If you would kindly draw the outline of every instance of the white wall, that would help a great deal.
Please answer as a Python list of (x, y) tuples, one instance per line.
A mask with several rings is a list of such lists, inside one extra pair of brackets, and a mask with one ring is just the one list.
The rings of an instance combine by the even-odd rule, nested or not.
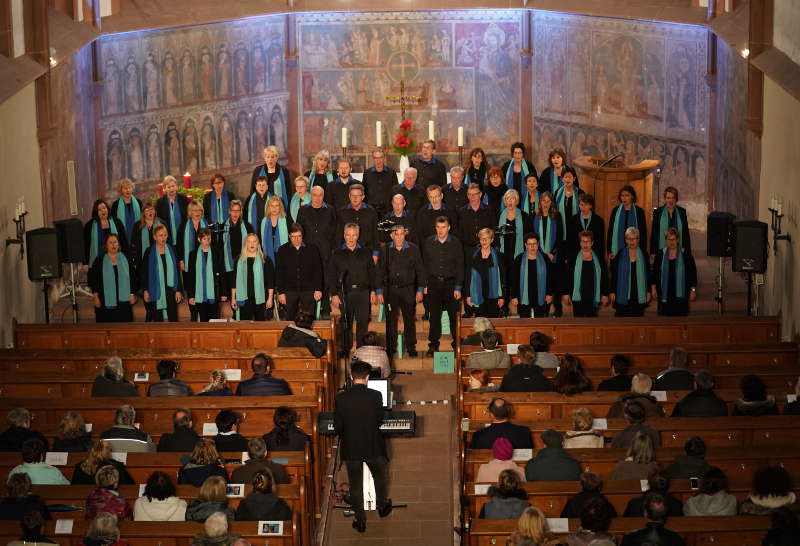
[(797, 0), (774, 0), (774, 13), (773, 46), (785, 53), (796, 63), (800, 64), (800, 40), (798, 40), (797, 32), (800, 27), (800, 2)]
[(15, 236), (14, 215), (17, 199), (23, 196), (29, 213), (26, 218), (27, 229), (43, 227), (41, 182), (36, 123), (35, 84), (31, 83), (12, 97), (0, 105), (0, 170), (3, 174), (2, 187), (4, 199), (0, 200), (0, 217), (2, 253), (0, 259), (0, 336), (0, 346), (6, 347), (13, 342), (12, 317), (19, 322), (43, 321), (44, 316), (41, 284), (29, 281), (27, 275), (27, 260), (20, 260), (20, 245), (5, 246), (4, 239)]

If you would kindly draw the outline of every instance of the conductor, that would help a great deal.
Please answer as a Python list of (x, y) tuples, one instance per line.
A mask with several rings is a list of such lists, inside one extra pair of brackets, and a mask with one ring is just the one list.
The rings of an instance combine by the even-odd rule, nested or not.
[(335, 400), (335, 413), (334, 417), (335, 429), (340, 438), (340, 455), (346, 466), (350, 487), (349, 501), (356, 515), (352, 526), (363, 534), (366, 528), (366, 517), (363, 505), (363, 464), (366, 463), (373, 477), (377, 501), (377, 510), (380, 517), (387, 517), (392, 512), (392, 501), (387, 497), (388, 489), (388, 462), (383, 438), (379, 428), (383, 418), (382, 396), (377, 391), (366, 388), (371, 368), (368, 363), (356, 359), (351, 366), (351, 376), (353, 384), (350, 389), (338, 395)]

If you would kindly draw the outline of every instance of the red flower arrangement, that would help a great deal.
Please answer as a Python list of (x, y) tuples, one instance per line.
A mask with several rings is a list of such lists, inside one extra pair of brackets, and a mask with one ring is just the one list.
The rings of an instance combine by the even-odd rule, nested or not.
[(400, 124), (399, 129), (394, 141), (393, 150), (395, 154), (402, 156), (410, 156), (415, 150), (415, 145), (413, 140), (411, 137), (411, 130), (412, 124), (410, 120), (405, 120)]

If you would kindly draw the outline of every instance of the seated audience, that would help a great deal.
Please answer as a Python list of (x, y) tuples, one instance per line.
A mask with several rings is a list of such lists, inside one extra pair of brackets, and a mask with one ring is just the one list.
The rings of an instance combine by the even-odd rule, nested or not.
[(106, 359), (101, 375), (97, 376), (94, 381), (91, 394), (92, 397), (138, 397), (139, 393), (135, 385), (124, 377), (125, 373), (121, 358), (117, 356), (113, 356)]
[(204, 527), (204, 532), (197, 535), (193, 538), (192, 546), (232, 546), (235, 541), (239, 539), (238, 535), (233, 535), (228, 532), (228, 519), (225, 513), (217, 512), (212, 514), (205, 520)]
[(544, 376), (542, 368), (535, 363), (536, 359), (536, 354), (531, 345), (520, 345), (518, 348), (518, 355), (521, 363), (512, 366), (510, 370), (504, 375), (500, 387), (500, 391), (507, 392), (553, 392), (553, 386), (550, 380)]
[(276, 378), (271, 375), (272, 367), (272, 362), (269, 356), (263, 353), (258, 353), (251, 361), (251, 368), (254, 374), (251, 378), (240, 382), (236, 391), (236, 395), (241, 396), (250, 396), (291, 395), (292, 393), (288, 384), (283, 378)]
[(193, 429), (193, 422), (190, 410), (186, 409), (179, 409), (174, 412), (172, 417), (173, 425), (173, 432), (163, 434), (159, 442), (158, 447), (158, 452), (189, 452), (193, 449), (200, 437)]
[(639, 480), (646, 479), (654, 472), (658, 470), (658, 466), (655, 455), (655, 449), (651, 437), (643, 432), (639, 432), (633, 439), (627, 452), (626, 457), (615, 466), (609, 478), (611, 480)]
[(753, 476), (751, 489), (747, 497), (741, 504), (739, 508), (739, 514), (760, 515), (769, 515), (779, 508), (785, 506), (796, 512), (800, 511), (800, 506), (793, 491), (793, 481), (791, 475), (784, 467), (776, 465), (762, 467), (756, 470)]
[(645, 411), (646, 418), (658, 418), (666, 416), (663, 408), (651, 393), (652, 383), (652, 379), (647, 375), (643, 373), (638, 373), (632, 378), (631, 385), (631, 392), (620, 395), (619, 400), (612, 405), (606, 416), (608, 418), (624, 418), (624, 413), (623, 409), (626, 401), (636, 401), (641, 404)]
[(247, 451), (248, 447), (248, 440), (237, 432), (241, 421), (241, 415), (230, 409), (223, 409), (218, 414), (215, 419), (217, 430), (217, 435), (213, 438), (218, 452), (240, 452)]
[(303, 451), (309, 440), (309, 436), (301, 429), (296, 424), (298, 417), (297, 413), (294, 409), (284, 406), (279, 406), (274, 412), (273, 416), (274, 428), (268, 433), (263, 436), (268, 451)]
[(474, 432), (470, 446), (471, 449), (491, 449), (495, 439), (505, 437), (510, 441), (514, 449), (533, 449), (530, 429), (525, 426), (512, 424), (509, 420), (509, 405), (503, 398), (494, 398), (487, 407), (492, 423), (488, 426)]
[(266, 520), (277, 521), (290, 520), (292, 516), (291, 508), (274, 492), (274, 479), (272, 473), (268, 470), (260, 470), (252, 477), (252, 491), (240, 502), (236, 512), (236, 521), (261, 521)]
[(192, 452), (189, 457), (189, 461), (178, 471), (178, 484), (188, 484), (199, 488), (209, 476), (219, 476), (223, 478), (227, 484), (228, 478), (227, 473), (222, 463), (214, 442), (211, 439), (201, 438), (196, 444)]
[(18, 540), (15, 540), (7, 543), (7, 546), (34, 546), (42, 544), (58, 544), (58, 543), (45, 537), (43, 533), (44, 522), (44, 518), (42, 513), (36, 510), (33, 510), (26, 513), (19, 519), (22, 533), (22, 537)]
[(84, 420), (80, 413), (73, 411), (68, 411), (61, 420), (57, 437), (54, 439), (52, 451), (59, 452), (84, 452), (89, 450), (92, 444), (91, 434), (86, 431), (86, 425)]
[(795, 546), (800, 543), (800, 520), (797, 513), (785, 507), (781, 507), (772, 514), (772, 525), (764, 537), (762, 542), (762, 546)]
[(778, 409), (773, 396), (767, 394), (767, 387), (761, 378), (756, 375), (750, 374), (742, 377), (740, 383), (741, 391), (743, 396), (735, 402), (732, 412), (733, 416), (753, 416), (778, 415)]
[(312, 330), (313, 322), (313, 317), (311, 313), (301, 310), (295, 315), (294, 324), (287, 325), (282, 332), (278, 342), (278, 347), (306, 347), (313, 356), (319, 358), (326, 354), (327, 348), (327, 342)]
[(631, 364), (629, 358), (625, 355), (617, 354), (611, 357), (611, 371), (612, 377), (604, 380), (597, 386), (597, 391), (631, 391), (632, 376), (629, 373)]
[(580, 474), (581, 491), (567, 501), (560, 515), (561, 518), (579, 518), (584, 511), (589, 501), (598, 500), (605, 504), (606, 510), (610, 518), (616, 517), (616, 511), (614, 507), (601, 492), (603, 481), (600, 476), (592, 472), (587, 471)]
[(473, 352), (469, 355), (466, 366), (470, 368), (486, 369), (511, 368), (511, 360), (507, 352), (498, 346), (500, 335), (494, 330), (486, 330), (481, 333), (481, 350)]
[(670, 366), (658, 374), (654, 385), (653, 390), (692, 390), (694, 382), (694, 375), (688, 370), (689, 360), (689, 355), (685, 348), (681, 347), (673, 347), (670, 352), (669, 359)]
[(69, 485), (69, 480), (63, 475), (59, 469), (44, 462), (47, 450), (45, 445), (38, 439), (34, 438), (30, 438), (23, 443), (21, 452), (23, 463), (12, 468), (9, 472), (9, 478), (15, 474), (19, 473), (23, 473), (28, 475), (33, 485)]
[(636, 400), (630, 400), (625, 402), (623, 409), (623, 415), (629, 424), (628, 426), (616, 434), (613, 439), (611, 445), (612, 448), (626, 448), (630, 446), (634, 437), (639, 433), (643, 433), (649, 436), (655, 448), (660, 447), (660, 436), (657, 430), (650, 426), (645, 424), (646, 416), (644, 408), (640, 402)]
[(223, 370), (211, 370), (209, 383), (203, 387), (201, 391), (196, 396), (232, 396), (233, 394), (228, 384), (226, 375)]
[(110, 465), (115, 467), (118, 471), (120, 478), (120, 484), (125, 485), (135, 484), (135, 482), (127, 470), (126, 466), (112, 457), (112, 449), (111, 444), (103, 440), (98, 440), (89, 450), (86, 458), (75, 466), (72, 478), (71, 485), (94, 485), (96, 482), (95, 477), (100, 468)]
[(536, 354), (536, 357), (534, 363), (544, 369), (548, 368), (553, 369), (558, 368), (560, 364), (559, 360), (557, 356), (549, 352), (551, 341), (548, 336), (541, 332), (535, 331), (529, 336), (529, 343)]
[(256, 437), (249, 440), (247, 450), (249, 458), (244, 464), (233, 471), (231, 478), (232, 483), (239, 483), (244, 484), (251, 483), (254, 476), (258, 471), (269, 470), (277, 484), (286, 484), (290, 482), (288, 474), (284, 466), (278, 463), (271, 461), (267, 458), (267, 450), (265, 440), (261, 437)]
[(527, 481), (576, 481), (580, 479), (581, 467), (579, 462), (567, 454), (563, 447), (563, 437), (561, 433), (552, 429), (548, 429), (541, 433), (541, 439), (545, 447), (539, 450), (534, 457), (527, 462), (525, 469), (525, 474)]
[(644, 546), (648, 545), (671, 546), (685, 546), (685, 542), (679, 534), (665, 528), (665, 524), (668, 516), (668, 510), (663, 495), (656, 492), (647, 492), (644, 507), (646, 524), (645, 528), (627, 533), (623, 538), (620, 546)]
[(135, 521), (185, 521), (187, 505), (186, 501), (176, 496), (176, 488), (170, 477), (165, 472), (155, 471), (148, 478), (143, 495), (135, 501), (133, 513)]
[(373, 331), (369, 331), (361, 337), (361, 344), (352, 355), (352, 361), (359, 360), (366, 362), (372, 366), (371, 378), (388, 378), (391, 374), (390, 362), (386, 350), (386, 345), (384, 341), (378, 333)]
[(150, 385), (148, 396), (153, 397), (163, 397), (190, 396), (192, 392), (188, 384), (176, 377), (179, 369), (179, 364), (171, 360), (160, 360), (157, 365), (157, 370), (160, 380)]
[(561, 365), (553, 379), (554, 390), (562, 394), (570, 396), (592, 390), (592, 383), (586, 375), (578, 358), (570, 354), (564, 354)]
[(584, 503), (579, 516), (581, 523), (579, 530), (574, 534), (568, 536), (566, 540), (566, 546), (616, 546), (616, 540), (608, 531), (612, 519), (617, 516), (613, 506), (604, 498), (591, 498)]
[(476, 317), (474, 320), (472, 325), (473, 333), (466, 336), (462, 341), (462, 345), (471, 346), (481, 346), (481, 335), (484, 331), (493, 329), (493, 325), (489, 319), (485, 317)]
[(683, 506), (680, 500), (669, 494), (670, 480), (662, 473), (658, 471), (653, 471), (647, 478), (648, 490), (639, 497), (632, 498), (628, 502), (622, 517), (642, 517), (644, 514), (644, 507), (647, 493), (652, 492), (661, 494), (664, 497), (669, 517), (678, 517), (683, 515)]
[(7, 417), (10, 427), (0, 435), (0, 451), (5, 452), (19, 452), (24, 442), (29, 439), (34, 438), (44, 442), (46, 452), (49, 445), (47, 440), (41, 432), (31, 429), (31, 416), (29, 411), (25, 408), (18, 407), (10, 410)]
[(503, 470), (500, 474), (496, 486), (490, 486), (487, 494), (489, 499), (482, 507), (479, 517), (483, 519), (515, 519), (520, 517), (525, 509), (529, 507), (528, 496), (517, 473), (511, 470)]
[(557, 536), (550, 532), (547, 522), (547, 519), (543, 512), (536, 506), (528, 506), (518, 519), (517, 528), (508, 538), (507, 545), (514, 546), (557, 546), (562, 543)]
[(9, 520), (20, 521), (26, 513), (33, 511), (40, 512), (46, 520), (52, 519), (44, 500), (40, 495), (31, 493), (31, 479), (27, 474), (23, 473), (12, 474), (8, 479), (7, 495), (0, 503), (0, 520)]
[(89, 496), (85, 503), (85, 515), (86, 519), (93, 519), (99, 514), (105, 512), (115, 515), (119, 519), (128, 520), (132, 519), (133, 514), (130, 506), (124, 498), (120, 496), (117, 491), (120, 477), (117, 470), (114, 466), (108, 465), (101, 468), (97, 473), (95, 478), (97, 487)]
[(737, 498), (727, 492), (728, 482), (725, 474), (719, 467), (710, 467), (702, 475), (699, 484), (698, 494), (688, 499), (684, 504), (683, 511), (685, 516), (732, 516), (737, 514)]
[(471, 369), (467, 377), (468, 381), (468, 392), (495, 392), (499, 389), (496, 384), (490, 382), (490, 376), (488, 370), (484, 369)]
[(784, 407), (783, 414), (788, 415), (800, 415), (800, 379), (798, 379), (794, 390), (795, 400), (787, 403)]
[(497, 483), (500, 473), (504, 470), (510, 470), (518, 474), (520, 480), (525, 481), (525, 475), (523, 469), (512, 460), (513, 454), (513, 448), (509, 440), (505, 438), (497, 438), (492, 445), (492, 451), (493, 459), (486, 463), (480, 464), (475, 481), (482, 483)]
[(131, 405), (122, 405), (115, 412), (115, 424), (101, 434), (101, 438), (111, 444), (112, 450), (116, 452), (151, 452), (156, 451), (156, 447), (151, 438), (150, 435), (138, 429), (135, 425), (136, 411)]
[(199, 489), (198, 497), (189, 504), (186, 510), (186, 521), (205, 522), (209, 516), (215, 513), (220, 512), (225, 514), (229, 520), (233, 520), (235, 516), (233, 509), (230, 507), (226, 493), (227, 489), (227, 484), (225, 479), (218, 475), (212, 475), (203, 481)]
[(715, 383), (713, 375), (708, 370), (699, 370), (694, 377), (694, 390), (689, 393), (675, 405), (671, 417), (720, 417), (728, 415), (728, 409), (726, 403), (715, 394), (713, 390)]
[(118, 525), (118, 518), (112, 514), (105, 512), (97, 515), (91, 522), (87, 528), (86, 534), (83, 540), (83, 546), (128, 546), (127, 542), (119, 539), (121, 534)]
[(591, 411), (586, 408), (578, 408), (572, 411), (573, 429), (565, 433), (564, 447), (568, 449), (575, 448), (600, 448), (604, 447), (604, 437), (602, 432), (593, 429), (594, 417)]
[(684, 445), (685, 455), (678, 455), (673, 463), (672, 463), (665, 469), (664, 474), (671, 479), (686, 478), (699, 478), (711, 467), (705, 459), (706, 449), (706, 445), (702, 438), (698, 436), (691, 436)]

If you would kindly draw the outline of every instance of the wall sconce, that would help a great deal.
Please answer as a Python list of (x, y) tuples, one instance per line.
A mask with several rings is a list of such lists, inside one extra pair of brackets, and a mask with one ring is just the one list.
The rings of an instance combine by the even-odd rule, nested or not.
[(25, 209), (24, 201), (19, 201), (16, 205), (15, 216), (13, 220), (15, 224), (16, 232), (15, 238), (6, 238), (6, 247), (7, 247), (13, 244), (20, 244), (20, 260), (24, 259), (24, 242), (26, 229), (25, 226), (25, 218), (28, 213)]
[(784, 215), (782, 212), (782, 199), (776, 198), (775, 194), (771, 194), (771, 205), (768, 209), (771, 213), (771, 229), (773, 233), (773, 248), (776, 255), (778, 251), (777, 242), (779, 240), (784, 240), (791, 242), (791, 234), (782, 234), (781, 227), (781, 221)]

